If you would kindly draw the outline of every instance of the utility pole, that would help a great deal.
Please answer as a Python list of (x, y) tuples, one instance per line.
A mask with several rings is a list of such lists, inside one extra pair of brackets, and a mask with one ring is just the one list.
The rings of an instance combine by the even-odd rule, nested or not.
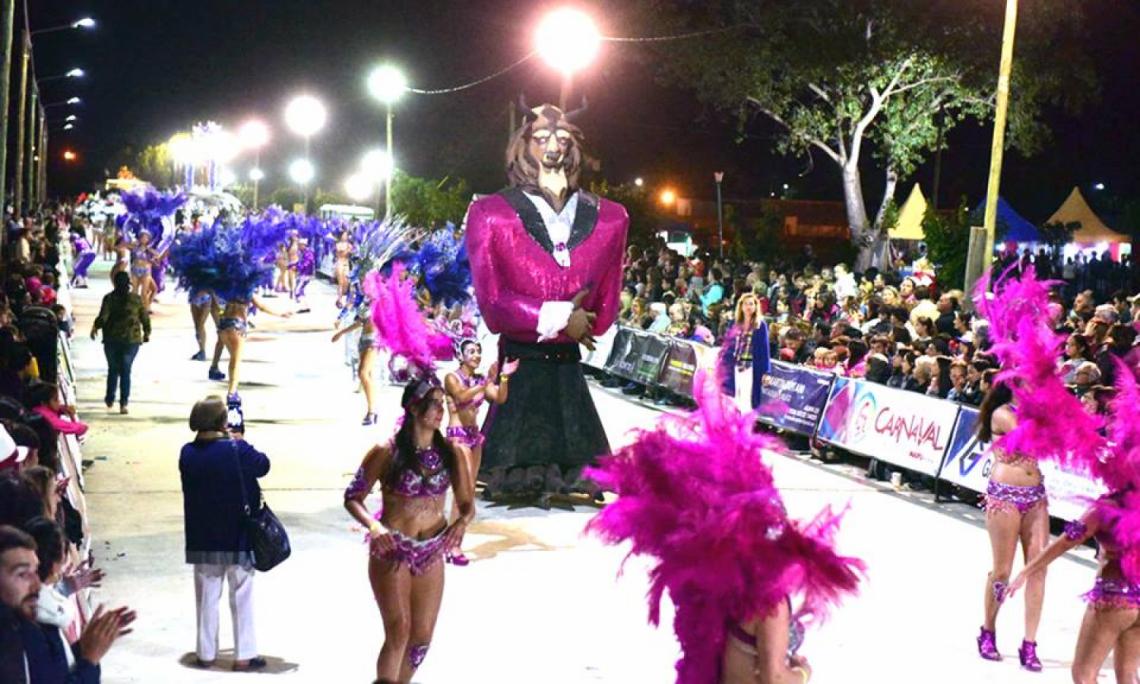
[[(9, 104), (10, 78), (12, 59), (15, 6), (15, 0), (0, 0), (0, 208), (7, 204), (6, 183), (8, 126), (10, 109)], [(5, 257), (7, 245), (7, 226), (0, 226), (0, 262)], [(0, 211), (1, 218), (4, 211)]]
[(38, 186), (37, 195), (42, 203), (47, 200), (47, 182), (48, 164), (50, 158), (48, 152), (48, 134), (46, 116), (46, 109), (41, 105), (40, 114), (40, 156)]
[(34, 178), (35, 178), (37, 137), (38, 103), (38, 89), (33, 81), (33, 87), (29, 95), (27, 118), (27, 162), (25, 166), (25, 180), (24, 191), (26, 200), (25, 204), (29, 212), (35, 208), (36, 203)]
[(14, 211), (17, 217), (22, 216), (23, 192), (24, 149), (25, 123), (27, 92), (28, 69), (30, 58), (30, 37), (25, 27), (21, 39), (21, 51), (20, 80), (18, 100), (16, 155), (16, 162), (14, 172)]
[[(1018, 0), (1006, 0), (1005, 20), (996, 97), (995, 116), (984, 223), (984, 252), (980, 255), (969, 254), (967, 260), (967, 287), (969, 291), (985, 269), (991, 265), (995, 240), (996, 224), (1009, 98), (1010, 82), (1017, 22)], [(982, 240), (971, 240), (971, 248)]]
[(716, 186), (717, 202), (717, 215), (718, 237), (719, 256), (723, 261), (724, 255), (723, 222), (722, 185), (724, 172), (716, 171), (714, 177)]

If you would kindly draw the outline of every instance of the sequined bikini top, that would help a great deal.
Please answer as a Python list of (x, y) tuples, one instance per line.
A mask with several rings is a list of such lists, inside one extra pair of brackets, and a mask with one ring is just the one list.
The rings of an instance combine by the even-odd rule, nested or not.
[(418, 467), (408, 467), (391, 478), (384, 488), (389, 493), (405, 497), (435, 497), (445, 494), (451, 485), (450, 477), (439, 452), (433, 446), (423, 450), (417, 450)]
[[(485, 379), (481, 376), (476, 375), (470, 378), (461, 372), (455, 372), (466, 390), (485, 384)], [(466, 402), (457, 403), (456, 407), (461, 410), (465, 410), (478, 407), (484, 400), (484, 395), (481, 391), (472, 399)]]

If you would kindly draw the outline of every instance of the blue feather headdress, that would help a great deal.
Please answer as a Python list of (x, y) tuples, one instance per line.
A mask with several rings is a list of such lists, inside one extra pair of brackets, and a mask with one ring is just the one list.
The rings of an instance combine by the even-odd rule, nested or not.
[(446, 228), (436, 231), (423, 240), (412, 264), (412, 268), (420, 277), (422, 286), (427, 290), (433, 303), (441, 302), (446, 306), (462, 305), (471, 299), (472, 278), (465, 240), (456, 236), (453, 226), (449, 224)]
[(274, 250), (288, 235), (289, 225), (280, 214), (267, 213), (256, 217), (249, 217), (236, 226), (228, 226), (219, 221), (196, 233), (182, 235), (171, 251), (171, 262), (178, 276), (180, 288), (193, 294), (210, 290), (223, 300), (249, 300), (258, 287), (272, 285)]
[(161, 252), (172, 243), (174, 236), (173, 223), (170, 218), (188, 199), (183, 193), (173, 193), (159, 192), (149, 186), (136, 193), (123, 193), (120, 198), (127, 212), (116, 219), (117, 226), (132, 239), (138, 239), (139, 235), (144, 231), (150, 234), (152, 247)]

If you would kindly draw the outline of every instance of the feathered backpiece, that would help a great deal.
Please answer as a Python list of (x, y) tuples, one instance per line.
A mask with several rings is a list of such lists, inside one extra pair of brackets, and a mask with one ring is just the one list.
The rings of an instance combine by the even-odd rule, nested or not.
[(1008, 270), (994, 282), (988, 273), (978, 283), (974, 298), (978, 312), (989, 322), (993, 348), (1002, 368), (996, 380), (1010, 386), (1017, 409), (1017, 427), (995, 441), (995, 446), (1009, 453), (1026, 454), (1038, 459), (1051, 460), (1087, 473), (1101, 450), (1103, 439), (1099, 433), (1104, 421), (1083, 409), (1078, 398), (1068, 391), (1058, 371), (1057, 362), (1066, 337), (1056, 331), (1055, 310), (1048, 295), (1054, 282), (1038, 280), (1031, 266), (1016, 278)]
[(448, 359), (452, 356), (452, 345), (450, 337), (432, 326), (416, 302), (413, 279), (406, 276), (406, 271), (402, 263), (394, 263), (386, 276), (377, 270), (367, 274), (364, 281), (364, 291), (371, 303), (372, 321), (376, 329), (376, 346), (387, 349), (394, 357), (402, 357), (415, 367), (417, 374), (431, 375), (437, 362)]
[(121, 200), (127, 212), (117, 218), (117, 225), (135, 240), (144, 231), (151, 235), (151, 244), (157, 251), (163, 251), (174, 240), (173, 222), (168, 220), (188, 199), (183, 193), (173, 193), (159, 192), (151, 187), (147, 187), (138, 192), (126, 192), (121, 195)]
[(1129, 582), (1140, 585), (1140, 390), (1131, 368), (1117, 358), (1116, 393), (1109, 405), (1109, 437), (1107, 454), (1094, 463), (1094, 472), (1104, 481), (1109, 493), (1096, 501), (1094, 505), (1100, 517), (1111, 530), (1112, 535), (1121, 552), (1121, 568)]
[(790, 595), (802, 595), (803, 607), (798, 614), (822, 619), (843, 595), (855, 592), (864, 566), (860, 560), (838, 555), (832, 544), (842, 516), (826, 508), (805, 525), (788, 518), (763, 452), (785, 449), (778, 437), (755, 430), (755, 413), (742, 414), (719, 390), (712, 378), (700, 372), (695, 380), (699, 409), (692, 414), (664, 416), (654, 429), (638, 431), (633, 442), (584, 473), (603, 488), (616, 492), (619, 498), (591, 520), (586, 529), (610, 543), (631, 542), (630, 554), (646, 555), (656, 560), (650, 575), (649, 620), (658, 624), (661, 598), (667, 590), (677, 608), (673, 625), (684, 654), (677, 664), (677, 684), (707, 684), (718, 681), (728, 620), (745, 621), (767, 615)]
[(418, 230), (408, 226), (402, 218), (396, 217), (390, 220), (365, 222), (358, 226), (354, 235), (355, 248), (353, 258), (353, 267), (350, 273), (350, 280), (362, 283), (371, 272), (385, 269), (393, 261), (410, 259), (412, 254), (409, 245), (415, 240)]
[(272, 285), (273, 262), (266, 259), (283, 240), (288, 230), (287, 225), (271, 213), (248, 218), (235, 226), (228, 226), (220, 220), (196, 233), (184, 234), (171, 251), (171, 260), (179, 279), (179, 287), (192, 295), (204, 291), (211, 291), (224, 300), (250, 300), (257, 288)]
[(422, 284), (430, 294), (432, 303), (442, 302), (447, 307), (466, 302), (472, 298), (472, 277), (470, 264), (467, 254), (465, 240), (456, 236), (453, 225), (431, 234), (421, 241), (420, 248), (414, 258), (411, 268), (420, 275)]

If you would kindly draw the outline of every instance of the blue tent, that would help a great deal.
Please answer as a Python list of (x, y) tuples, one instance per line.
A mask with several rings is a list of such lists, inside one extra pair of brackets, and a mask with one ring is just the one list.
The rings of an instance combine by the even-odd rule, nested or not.
[[(1031, 223), (1016, 212), (1004, 198), (999, 197), (997, 211), (997, 233), (1000, 241), (1009, 242), (1026, 243), (1041, 242), (1041, 236), (1037, 228)], [(985, 199), (971, 212), (971, 218), (977, 225), (981, 225), (985, 209)]]

